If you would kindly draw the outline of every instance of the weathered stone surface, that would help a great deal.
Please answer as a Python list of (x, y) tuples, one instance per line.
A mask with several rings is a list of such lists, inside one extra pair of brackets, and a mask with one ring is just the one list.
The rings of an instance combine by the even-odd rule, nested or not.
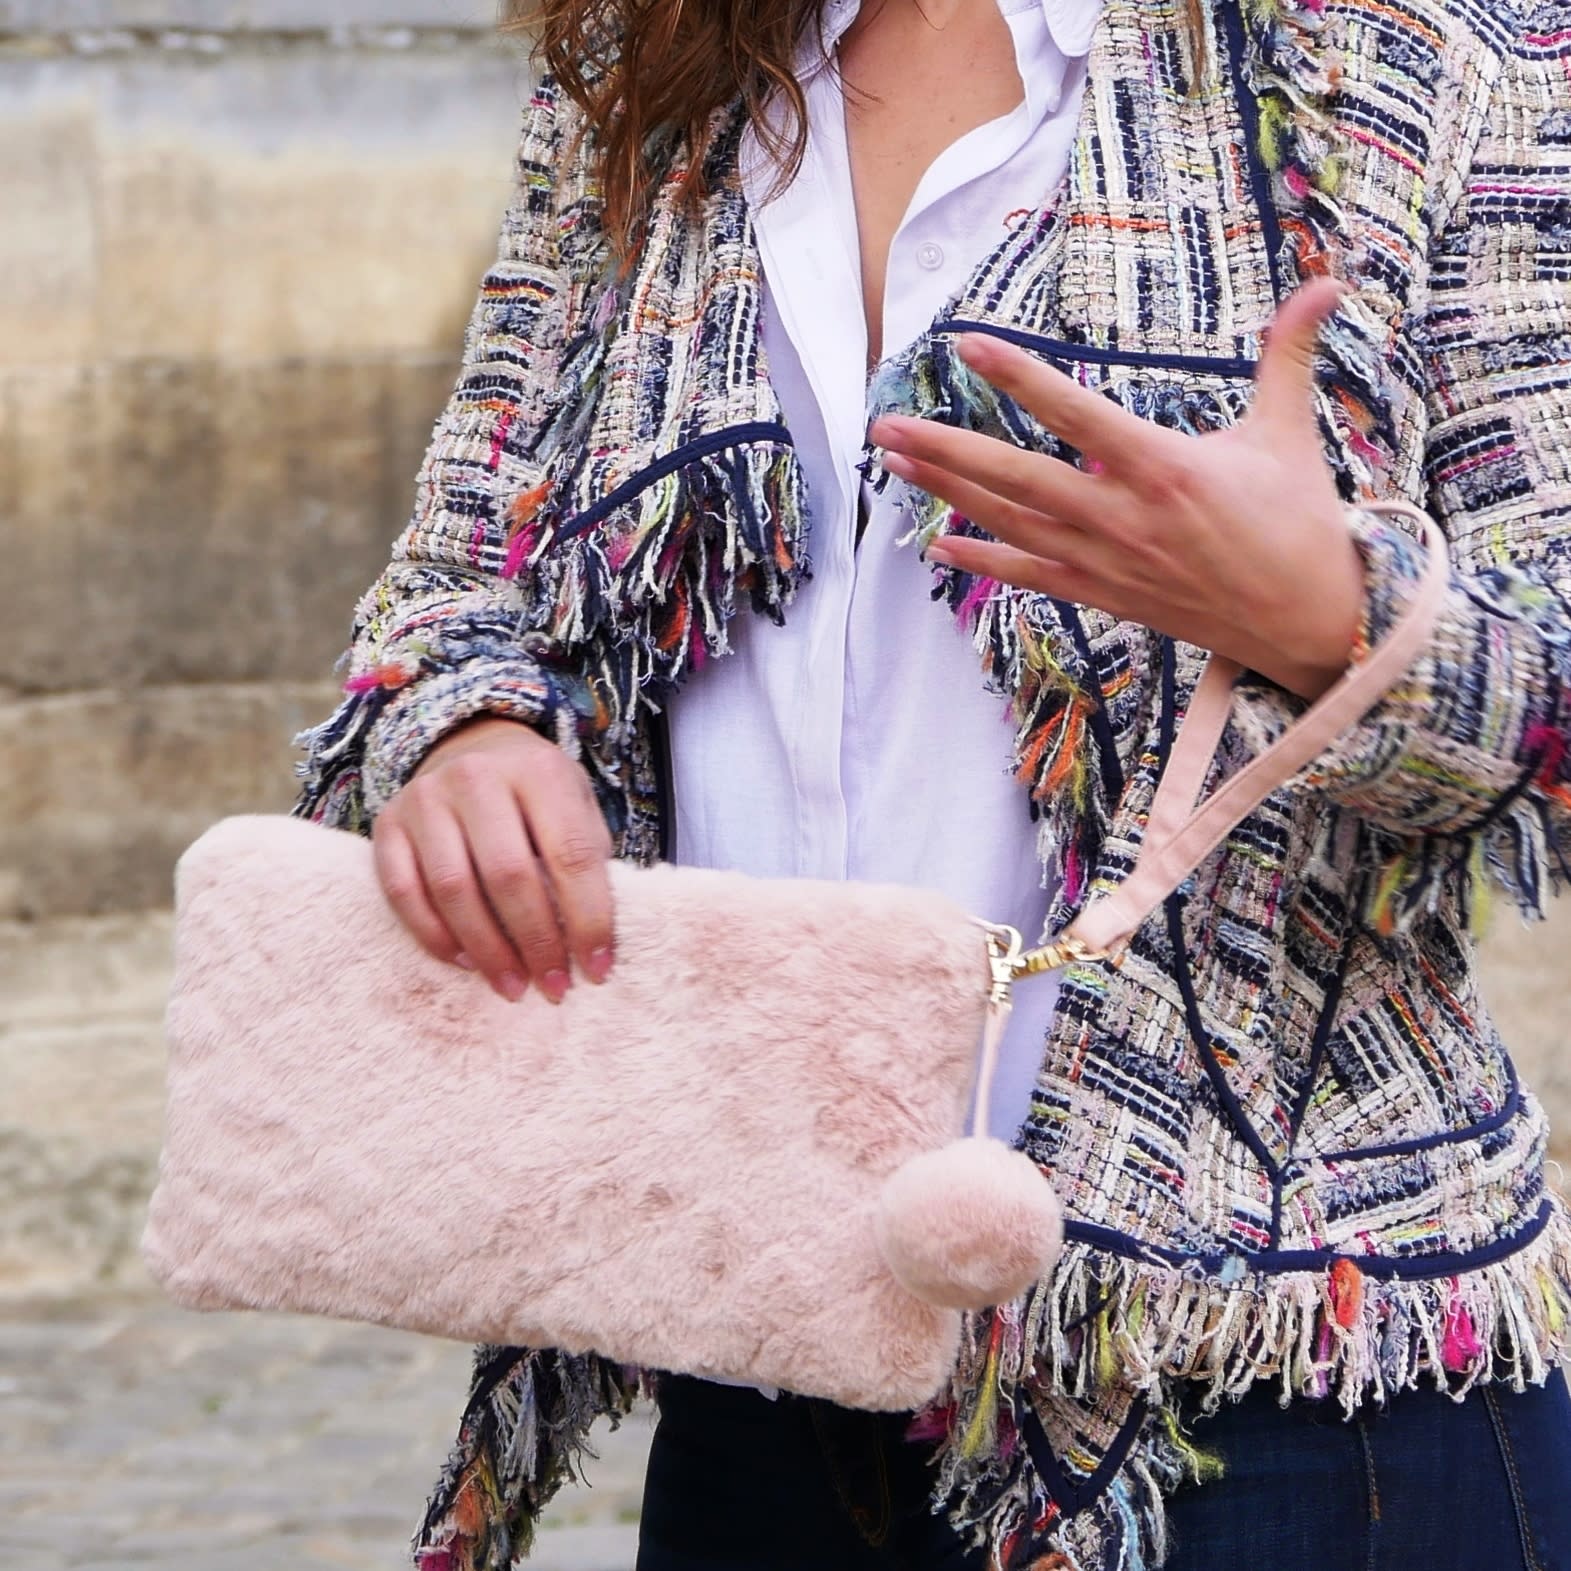
[(0, 686), (39, 694), (153, 682), (301, 679), (325, 674), (343, 642), (351, 607), (410, 513), (415, 467), (454, 377), (463, 331), (507, 199), (523, 82), (518, 54), (481, 42), (383, 53), (316, 47), (208, 58), (143, 48), (121, 56), (8, 62), (0, 73), (0, 327), (0, 549), (32, 608), (7, 641)]
[(291, 737), (336, 702), (336, 690), (321, 684), (250, 686), (191, 686), (90, 693), (0, 705), (0, 754), (8, 763), (0, 778), (0, 921), (161, 907), (168, 901), (171, 870), (180, 851), (216, 818), (230, 812), (285, 809), (292, 798)]
[(347, 639), (353, 604), (386, 561), (389, 543), (410, 515), (415, 469), (454, 376), (446, 356), (423, 360), (133, 360), (60, 370), (0, 370), (0, 495), (12, 499), (0, 522), (0, 548), (27, 594), (28, 613), (14, 624), (0, 668), (0, 682), (28, 694), (138, 685), (326, 678)]
[[(0, 1510), (5, 1514), (5, 1571), (392, 1571), (409, 1563), (407, 1544), (455, 1432), (467, 1385), (469, 1351), (459, 1344), (372, 1328), (275, 1315), (194, 1315), (158, 1303), (109, 1301), (0, 1318)], [(533, 1571), (631, 1571), (653, 1413), (642, 1406), (615, 1430), (597, 1425), (586, 1485), (567, 1485), (546, 1513), (529, 1564)]]
[(290, 736), (337, 700), (330, 674), (356, 601), (409, 515), (418, 458), (451, 384), (478, 277), (492, 256), (526, 84), (519, 52), (491, 36), (492, 0), (0, 0), (0, 537), (10, 613), (0, 679), (0, 1294), (139, 1281), (134, 1249), (158, 1143), (167, 917), (77, 918), (164, 905), (175, 855), (223, 812), (284, 808), (292, 795)]
[(1548, 923), (1525, 925), (1502, 901), (1482, 945), (1485, 1000), (1527, 1084), (1541, 1097), (1552, 1119), (1554, 1153), (1561, 1162), (1571, 1162), (1571, 898), (1560, 899)]
[(0, 365), (54, 365), (179, 355), (236, 359), (456, 353), (459, 330), (491, 254), (509, 186), (525, 82), (516, 53), (480, 43), (463, 49), (374, 55), (343, 49), (170, 61), (143, 50), (116, 59), (62, 59), (7, 66), (0, 80), (0, 138), (8, 151), (0, 184), (7, 219), (0, 232)]
[(164, 1061), (160, 1021), (168, 977), (170, 924), (166, 914), (30, 925), (0, 924), (0, 1079), (6, 1090), (0, 1106), (0, 1295), (71, 1293), (99, 1285), (147, 1285), (135, 1252), (159, 1145)]
[(279, 29), (292, 30), (326, 26), (385, 25), (488, 28), (499, 14), (496, 0), (333, 0), (330, 6), (322, 0), (0, 0), (0, 31), (54, 33), (76, 29), (127, 28)]

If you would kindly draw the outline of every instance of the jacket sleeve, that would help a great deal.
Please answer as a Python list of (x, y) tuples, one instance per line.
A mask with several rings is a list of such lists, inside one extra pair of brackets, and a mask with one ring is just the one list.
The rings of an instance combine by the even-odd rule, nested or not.
[[(1523, 45), (1506, 59), (1458, 201), (1433, 246), (1430, 299), (1416, 330), (1425, 365), (1428, 435), (1423, 457), (1430, 509), (1448, 535), (1453, 563), (1449, 588), (1434, 635), (1406, 679), (1302, 773), (1299, 784), (1326, 794), (1374, 829), (1386, 852), (1377, 919), (1390, 928), (1421, 907), (1445, 872), (1481, 860), (1531, 914), (1542, 914), (1546, 885), (1565, 875), (1571, 852), (1571, 369), (1571, 46)], [(1393, 520), (1354, 511), (1354, 533), (1366, 568), (1362, 646), (1378, 641), (1404, 606), (1422, 569), (1422, 547)]]
[(513, 196), (504, 218), (498, 250), (467, 328), (461, 373), (419, 470), (414, 518), (393, 546), (391, 563), (358, 603), (345, 669), (345, 698), (334, 714), (298, 739), (306, 749), (297, 814), (362, 832), (435, 744), (461, 723), (483, 714), (507, 716), (540, 729), (575, 754), (601, 721), (583, 663), (526, 627), (526, 585), (509, 576), (509, 539), (546, 473), (563, 411), (570, 409), (570, 369), (577, 341), (598, 334), (591, 297), (607, 288), (599, 207), (572, 112), (547, 80), (539, 85), (525, 115)]

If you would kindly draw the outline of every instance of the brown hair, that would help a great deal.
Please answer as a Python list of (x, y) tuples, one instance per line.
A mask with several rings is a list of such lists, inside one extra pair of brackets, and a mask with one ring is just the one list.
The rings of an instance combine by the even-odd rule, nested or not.
[[(807, 27), (820, 19), (827, 0), (546, 0), (503, 0), (504, 26), (534, 34), (536, 57), (596, 129), (607, 229), (624, 249), (632, 244), (647, 207), (655, 174), (649, 139), (664, 131), (677, 133), (688, 147), (700, 147), (712, 113), (740, 97), (784, 179), (794, 173), (806, 145), (806, 103), (794, 73), (797, 49)], [(769, 128), (760, 111), (777, 92), (785, 110), (779, 129)], [(695, 201), (703, 195), (702, 170), (689, 169), (687, 195)]]
[[(807, 133), (805, 100), (794, 70), (800, 40), (817, 32), (827, 0), (503, 0), (504, 27), (534, 34), (536, 57), (597, 130), (599, 173), (604, 191), (606, 228), (624, 253), (634, 245), (656, 175), (650, 140), (661, 133), (676, 133), (688, 147), (700, 147), (712, 112), (740, 98), (785, 181), (795, 173), (804, 151)], [(1181, 0), (1194, 53), (1196, 80), (1207, 72), (1205, 0)], [(695, 202), (704, 194), (702, 170), (695, 166), (687, 170), (687, 196)], [(766, 122), (761, 110), (777, 92), (784, 112), (776, 126)]]

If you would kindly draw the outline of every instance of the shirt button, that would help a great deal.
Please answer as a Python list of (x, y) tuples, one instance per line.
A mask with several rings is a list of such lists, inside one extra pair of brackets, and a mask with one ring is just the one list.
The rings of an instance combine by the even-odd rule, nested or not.
[(937, 270), (944, 263), (944, 253), (941, 247), (930, 241), (920, 245), (916, 252), (916, 259), (921, 267), (930, 271)]

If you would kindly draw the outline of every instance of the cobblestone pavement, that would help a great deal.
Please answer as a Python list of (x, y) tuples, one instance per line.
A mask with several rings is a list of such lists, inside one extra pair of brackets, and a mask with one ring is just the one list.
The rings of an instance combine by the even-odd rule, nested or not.
[[(0, 1563), (9, 1571), (244, 1571), (399, 1571), (408, 1566), (407, 1538), (450, 1440), (465, 1388), (468, 1350), (453, 1344), (387, 1331), (291, 1317), (189, 1314), (159, 1303), (0, 1313)], [(528, 1564), (537, 1571), (631, 1571), (650, 1414), (640, 1413), (598, 1441), (591, 1487), (562, 1492)]]

